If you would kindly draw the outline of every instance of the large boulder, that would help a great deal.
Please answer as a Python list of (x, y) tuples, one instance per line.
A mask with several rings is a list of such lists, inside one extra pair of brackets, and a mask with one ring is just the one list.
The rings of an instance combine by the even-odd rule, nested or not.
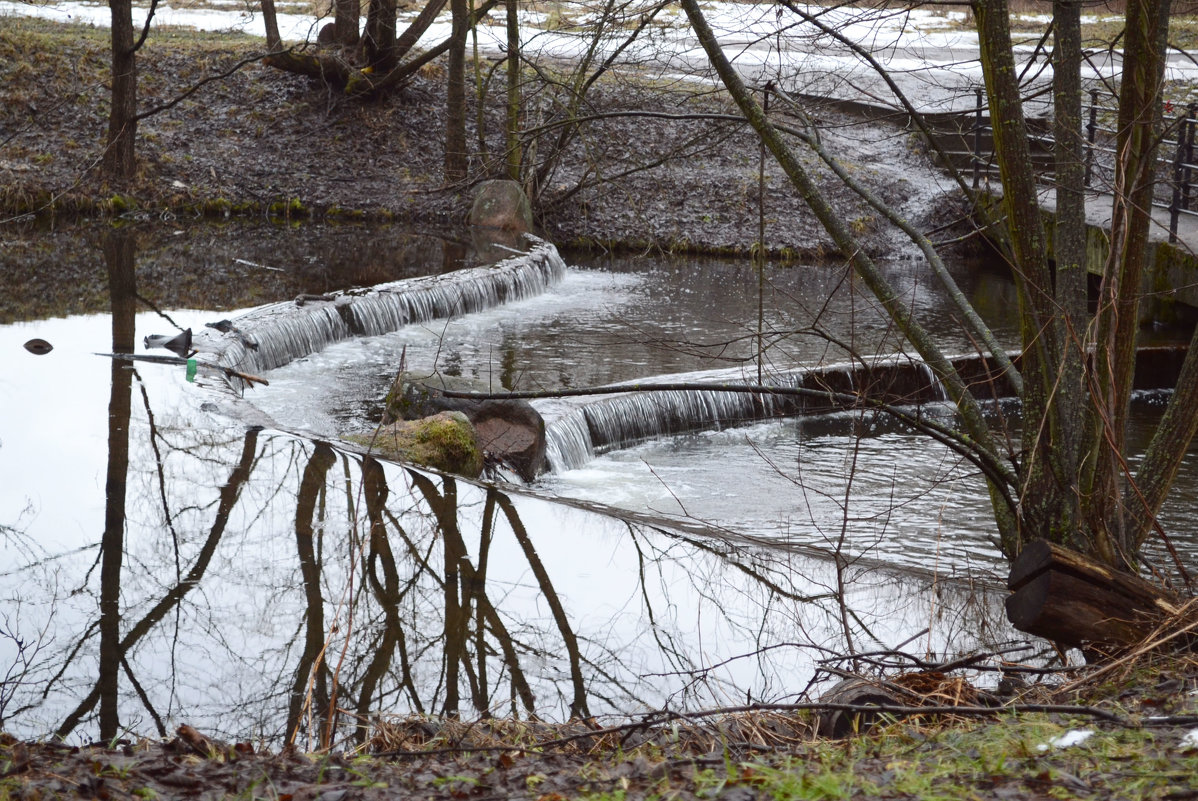
[(486, 180), (479, 185), (468, 219), (470, 225), (523, 233), (532, 231), (532, 215), (530, 203), (520, 184), (514, 180)]
[(419, 420), (399, 420), (382, 426), (376, 435), (355, 437), (357, 441), (386, 457), (430, 467), (445, 472), (474, 478), (480, 476), (484, 465), (483, 452), (473, 427), (467, 417), (460, 412), (445, 411)]
[(527, 401), (498, 399), (482, 400), (445, 397), (442, 390), (477, 391), (484, 389), (476, 381), (441, 374), (422, 376), (404, 373), (387, 398), (383, 422), (394, 420), (416, 420), (447, 411), (462, 413), (469, 419), (486, 460), (503, 464), (511, 468), (525, 481), (531, 481), (546, 468), (546, 447), (545, 424), (541, 416)]

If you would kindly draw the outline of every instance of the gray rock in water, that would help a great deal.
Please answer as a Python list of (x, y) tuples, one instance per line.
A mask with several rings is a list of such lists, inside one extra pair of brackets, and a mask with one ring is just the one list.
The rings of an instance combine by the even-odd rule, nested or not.
[(488, 180), (480, 184), (467, 221), (472, 225), (518, 232), (530, 232), (532, 228), (532, 215), (530, 203), (519, 183), (509, 180)]
[(533, 481), (546, 468), (546, 446), (545, 423), (540, 414), (525, 400), (451, 398), (444, 395), (442, 390), (475, 391), (487, 389), (469, 380), (445, 375), (421, 376), (405, 373), (394, 391), (387, 397), (384, 423), (398, 419), (415, 420), (450, 410), (464, 413), (473, 426), (480, 446), (488, 459), (507, 465), (517, 472), (524, 481)]

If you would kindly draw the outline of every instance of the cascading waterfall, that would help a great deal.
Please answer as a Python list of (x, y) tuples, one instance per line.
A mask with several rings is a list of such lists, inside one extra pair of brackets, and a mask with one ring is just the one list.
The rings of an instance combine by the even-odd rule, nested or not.
[(394, 331), (404, 326), (474, 312), (536, 295), (562, 279), (567, 267), (552, 244), (529, 235), (530, 251), (490, 266), (381, 284), (362, 291), (346, 292), (314, 299), (274, 304), (247, 313), (232, 321), (236, 331), (220, 334), (208, 329), (196, 335), (194, 343), (203, 359), (244, 373), (259, 374), (319, 351), (333, 343), (357, 336), (375, 336)]
[[(308, 354), (318, 352), (331, 344), (349, 338), (353, 333), (334, 301), (297, 306), (291, 303), (269, 307), (237, 320), (235, 324), (243, 337), (232, 340), (222, 356), (220, 364), (252, 373), (273, 369)], [(256, 349), (249, 347), (247, 341), (257, 345)]]
[[(547, 422), (547, 455), (551, 470), (558, 472), (580, 468), (597, 455), (659, 436), (703, 430), (721, 430), (725, 427), (774, 418), (825, 413), (853, 408), (858, 398), (899, 406), (946, 403), (949, 396), (929, 365), (903, 353), (870, 361), (797, 369), (770, 375), (768, 384), (781, 388), (803, 388), (841, 395), (815, 396), (778, 395), (691, 389), (606, 395), (536, 403)], [(949, 358), (954, 370), (980, 400), (1014, 397), (1014, 391), (993, 360), (976, 353)], [(1176, 384), (1187, 347), (1166, 345), (1138, 349), (1135, 387), (1140, 388), (1168, 387)], [(637, 384), (671, 383), (752, 384), (740, 370), (721, 370), (641, 379)], [(1018, 367), (1019, 352), (1011, 352), (1007, 354)]]
[[(579, 468), (599, 454), (661, 436), (703, 430), (720, 430), (729, 426), (768, 419), (841, 410), (852, 407), (852, 401), (831, 396), (822, 397), (691, 389), (602, 396), (596, 400), (541, 405), (547, 420), (547, 454), (551, 470), (556, 472)], [(895, 404), (917, 404), (943, 401), (944, 389), (927, 364), (899, 354), (866, 364), (856, 363), (793, 370), (770, 375), (768, 384), (782, 388), (798, 388), (865, 397), (873, 401)], [(637, 383), (748, 383), (737, 369), (643, 379)]]

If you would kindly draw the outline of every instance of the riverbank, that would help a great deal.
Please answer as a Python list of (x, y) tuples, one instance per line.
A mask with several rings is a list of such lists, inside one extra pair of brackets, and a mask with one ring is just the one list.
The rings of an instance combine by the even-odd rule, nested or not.
[[(6, 133), (0, 155), (0, 207), (5, 217), (71, 215), (144, 218), (391, 221), (454, 229), (463, 224), (473, 185), (445, 186), (443, 179), (444, 71), (436, 61), (394, 96), (375, 102), (348, 100), (317, 82), (251, 63), (226, 78), (208, 83), (187, 99), (140, 121), (138, 142), (139, 172), (133, 186), (114, 188), (100, 178), (97, 168), (106, 129), (108, 50), (107, 30), (9, 17), (0, 33), (0, 62), (10, 65), (0, 88), (0, 129)], [(766, 249), (780, 259), (835, 256), (837, 250), (769, 158), (764, 159), (764, 207), (759, 205), (761, 154), (755, 138), (741, 125), (704, 119), (651, 119), (623, 116), (589, 122), (545, 181), (536, 206), (541, 231), (558, 245), (746, 255), (755, 249), (762, 221)], [(935, 170), (907, 133), (829, 109), (812, 109), (834, 149), (845, 154), (855, 172), (911, 219), (948, 218), (955, 208), (944, 201)], [(184, 90), (258, 52), (262, 42), (251, 37), (166, 29), (149, 38), (139, 60), (139, 107), (145, 110), (172, 103)], [(679, 81), (668, 85), (615, 74), (598, 81), (587, 96), (590, 116), (629, 111), (692, 115), (729, 112), (728, 102), (701, 86)], [(467, 139), (473, 144), (472, 183), (495, 174), (502, 143), (502, 95), (492, 90), (482, 114), (468, 108)], [(826, 192), (870, 248), (880, 253), (893, 245), (871, 213), (826, 172), (812, 163)]]
[[(116, 744), (75, 747), (51, 742), (23, 743), (0, 737), (0, 798), (118, 797), (143, 798), (394, 799), (528, 798), (540, 801), (662, 799), (1030, 799), (1069, 798), (1186, 799), (1198, 796), (1198, 663), (1192, 659), (1133, 661), (1103, 674), (1066, 674), (1055, 690), (1029, 689), (1008, 711), (906, 719), (846, 740), (820, 740), (812, 735), (812, 711), (757, 709), (681, 718), (650, 715), (618, 725), (592, 720), (559, 725), (488, 720), (468, 723), (425, 717), (380, 721), (362, 749), (319, 751), (214, 742), (186, 726), (170, 741), (121, 740)], [(949, 705), (962, 700), (929, 694), (925, 701)], [(1075, 713), (1043, 706), (1069, 702), (1077, 704)]]
[[(421, 718), (378, 727), (370, 750), (280, 750), (278, 743), (204, 744), (190, 735), (175, 741), (120, 741), (93, 747), (0, 739), (0, 799), (57, 796), (309, 798), (412, 797), (456, 798), (523, 797), (545, 801), (573, 798), (891, 798), (1194, 797), (1198, 764), (1190, 739), (1198, 672), (1187, 658), (1118, 671), (1100, 683), (1035, 692), (998, 716), (911, 719), (847, 743), (816, 740), (810, 710), (715, 710), (719, 725), (666, 717), (645, 743), (643, 719), (543, 727), (513, 722), (451, 725)], [(12, 213), (83, 214), (111, 220), (272, 219), (281, 237), (306, 221), (401, 221), (451, 229), (459, 225), (470, 187), (442, 187), (439, 144), (443, 118), (443, 76), (433, 67), (391, 100), (370, 104), (345, 101), (302, 79), (253, 67), (144, 122), (141, 171), (133, 187), (106, 187), (93, 172), (104, 133), (106, 32), (14, 21), (0, 32), (4, 50), (2, 183)], [(757, 237), (757, 145), (745, 132), (697, 120), (648, 123), (620, 117), (592, 130), (578, 156), (565, 160), (540, 207), (542, 225), (552, 239), (610, 246), (748, 253)], [(923, 159), (904, 134), (821, 111), (830, 137), (852, 142), (855, 168), (890, 198), (917, 212), (929, 207), (935, 188), (911, 181)], [(168, 102), (186, 87), (244, 57), (255, 41), (168, 31), (151, 40), (142, 65), (144, 106)], [(835, 252), (771, 167), (767, 178), (766, 247), (781, 257), (826, 256)], [(724, 110), (717, 97), (629, 81), (598, 84), (593, 98), (602, 110)], [(176, 307), (193, 283), (233, 308), (250, 302), (235, 274), (217, 282), (207, 266), (171, 274), (165, 298)], [(69, 260), (48, 252), (36, 278), (38, 295), (61, 291), (63, 308), (79, 302), (80, 282)], [(270, 299), (320, 289), (316, 273), (296, 287), (266, 264), (222, 260), (271, 274)], [(850, 205), (846, 214), (879, 252), (890, 246), (865, 212)], [(232, 613), (211, 614), (212, 633), (234, 646)], [(239, 485), (249, 469), (211, 477), (211, 488)], [(1058, 738), (1078, 730), (1094, 730), (1088, 741), (1066, 748)], [(581, 181), (622, 172), (621, 179), (579, 189)], [(1029, 711), (1044, 702), (1074, 705), (1070, 711)], [(486, 110), (487, 131), (498, 132), (498, 111)], [(465, 735), (488, 731), (488, 739), (463, 743)], [(267, 703), (287, 703), (282, 692), (268, 696)], [(672, 162), (641, 170), (669, 153)], [(186, 508), (207, 508), (188, 497)], [(95, 298), (108, 289), (97, 280)]]

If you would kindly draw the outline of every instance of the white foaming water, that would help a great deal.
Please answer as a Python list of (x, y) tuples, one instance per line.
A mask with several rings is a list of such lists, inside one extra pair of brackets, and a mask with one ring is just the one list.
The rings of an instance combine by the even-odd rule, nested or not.
[[(406, 326), (381, 336), (355, 338), (340, 342), (270, 372), (270, 387), (255, 389), (252, 398), (255, 405), (285, 427), (324, 435), (364, 429), (368, 425), (362, 410), (379, 403), (400, 366), (401, 353), (409, 370), (416, 372), (453, 369), (463, 365), (463, 373), (501, 390), (510, 379), (505, 374), (504, 353), (524, 330), (584, 325), (587, 317), (607, 316), (627, 300), (629, 292), (641, 282), (641, 276), (597, 271), (568, 270), (559, 283), (534, 296), (465, 315)], [(540, 370), (546, 369), (545, 361), (557, 361), (560, 372), (574, 369), (567, 354), (542, 354)]]
[(926, 437), (894, 431), (868, 432), (874, 422), (844, 413), (816, 419), (797, 419), (762, 423), (720, 431), (667, 437), (598, 456), (583, 467), (541, 477), (537, 485), (545, 492), (678, 518), (700, 520), (718, 527), (817, 549), (922, 568), (938, 565), (945, 571), (1001, 569), (1002, 557), (986, 537), (993, 515), (981, 481), (971, 466)]

